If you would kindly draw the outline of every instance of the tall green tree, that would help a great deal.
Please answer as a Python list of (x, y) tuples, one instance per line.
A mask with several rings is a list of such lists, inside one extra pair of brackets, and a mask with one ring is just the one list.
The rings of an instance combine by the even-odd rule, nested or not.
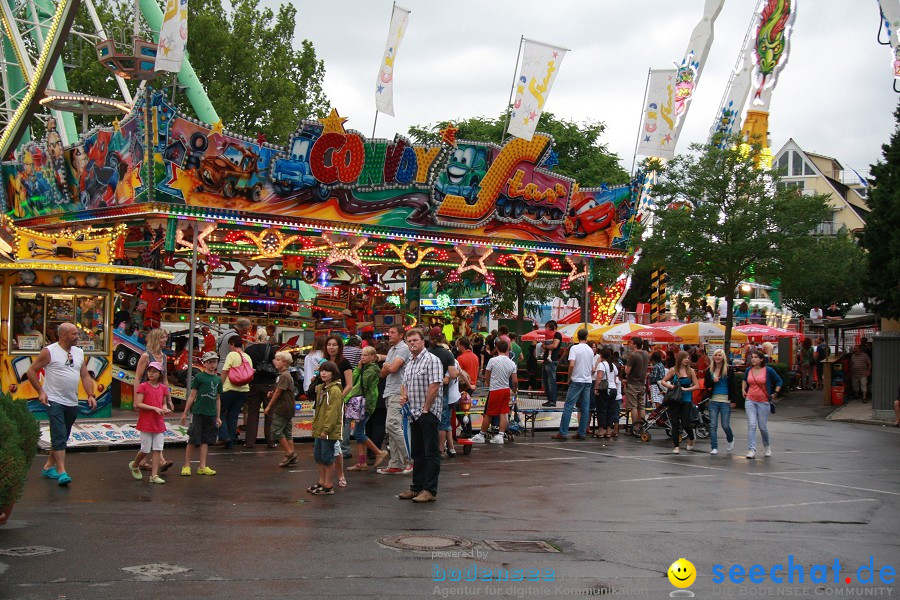
[(865, 274), (868, 260), (866, 254), (845, 229), (834, 236), (811, 236), (797, 240), (797, 244), (785, 254), (778, 287), (783, 304), (798, 314), (807, 315), (813, 307), (824, 307), (834, 302), (845, 311), (855, 304), (865, 299)]
[(654, 212), (655, 222), (643, 244), (644, 260), (665, 266), (673, 285), (695, 296), (707, 291), (725, 298), (727, 303), (726, 344), (730, 342), (735, 298), (739, 283), (754, 273), (757, 280), (771, 281), (781, 275), (784, 255), (809, 236), (810, 231), (825, 218), (828, 210), (825, 196), (804, 196), (792, 190), (777, 190), (777, 173), (758, 167), (760, 146), (742, 147), (736, 136), (723, 149), (713, 145), (691, 145), (692, 154), (680, 155), (667, 165), (656, 187), (657, 207)]
[(871, 167), (871, 174), (874, 181), (866, 202), (871, 210), (861, 237), (861, 244), (868, 252), (868, 263), (866, 271), (866, 291), (870, 299), (866, 303), (867, 308), (886, 318), (900, 319), (900, 234), (900, 149), (900, 106), (895, 112), (895, 130), (889, 143), (882, 146), (883, 160)]
[[(226, 129), (253, 138), (260, 132), (272, 143), (285, 143), (302, 119), (324, 116), (330, 106), (322, 86), (325, 71), (324, 62), (317, 57), (312, 41), (303, 40), (294, 48), (297, 10), (292, 3), (281, 4), (276, 11), (260, 6), (259, 0), (192, 0), (189, 5), (188, 57)], [(118, 87), (111, 74), (98, 63), (92, 44), (77, 39), (64, 49), (63, 60), (70, 68), (67, 74), (70, 90), (104, 97), (119, 97)], [(107, 33), (122, 42), (131, 43), (132, 2), (124, 0), (95, 0), (94, 4)], [(80, 11), (75, 26), (84, 31), (93, 32), (93, 26), (85, 11)], [(179, 108), (191, 116), (196, 116), (188, 102), (176, 97)], [(158, 87), (171, 86), (172, 78), (162, 77), (152, 84)], [(133, 92), (137, 85), (130, 81), (129, 86)]]
[[(581, 187), (595, 187), (605, 183), (611, 186), (628, 183), (631, 176), (620, 166), (618, 156), (610, 152), (600, 138), (607, 127), (602, 122), (590, 121), (583, 123), (557, 118), (551, 113), (543, 112), (536, 130), (553, 136), (553, 151), (557, 153), (558, 164), (553, 171), (575, 179)], [(583, 285), (579, 279), (567, 292), (560, 290), (559, 278), (538, 278), (529, 282), (519, 273), (495, 273), (496, 283), (491, 289), (491, 309), (495, 312), (516, 313), (520, 328), (528, 314), (536, 314), (541, 307), (557, 297), (579, 299), (579, 304), (583, 304)], [(501, 144), (507, 120), (505, 113), (496, 118), (478, 117), (452, 122), (459, 129), (456, 139)], [(435, 124), (415, 125), (409, 128), (408, 134), (416, 143), (439, 143), (440, 133), (451, 121), (443, 121)], [(613, 274), (609, 264), (617, 261), (594, 261), (593, 279), (594, 285), (612, 283), (619, 271)]]

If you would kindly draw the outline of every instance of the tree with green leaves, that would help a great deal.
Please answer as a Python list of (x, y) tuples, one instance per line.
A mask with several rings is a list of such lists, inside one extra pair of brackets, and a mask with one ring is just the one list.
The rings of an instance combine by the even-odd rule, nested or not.
[[(284, 144), (302, 119), (323, 117), (330, 106), (322, 86), (325, 70), (323, 61), (317, 57), (312, 41), (303, 40), (298, 49), (293, 46), (297, 12), (293, 3), (283, 3), (275, 12), (270, 8), (260, 6), (259, 0), (232, 0), (226, 4), (219, 0), (192, 0), (189, 5), (187, 55), (226, 129), (253, 138), (262, 132), (270, 143)], [(100, 65), (91, 44), (77, 40), (64, 49), (63, 61), (74, 66), (67, 74), (70, 90), (106, 97), (119, 97), (119, 91), (111, 73)], [(95, 0), (95, 6), (108, 34), (118, 39), (131, 30), (133, 3), (122, 0)], [(80, 11), (75, 26), (84, 31), (94, 31), (85, 11)], [(180, 109), (190, 116), (196, 116), (188, 103), (175, 97)], [(172, 84), (165, 76), (152, 85), (166, 87)], [(129, 82), (132, 93), (136, 87), (135, 82)]]
[[(557, 153), (558, 162), (553, 171), (574, 179), (583, 187), (595, 187), (605, 183), (610, 186), (625, 184), (631, 180), (628, 174), (620, 165), (618, 156), (610, 151), (599, 139), (607, 127), (602, 122), (590, 121), (583, 123), (557, 118), (551, 113), (543, 112), (536, 130), (553, 136), (553, 151)], [(576, 297), (583, 304), (583, 285), (580, 280), (574, 283), (568, 291), (560, 291), (559, 279), (537, 278), (529, 282), (519, 273), (495, 273), (496, 283), (491, 289), (491, 311), (496, 312), (516, 313), (521, 327), (527, 314), (536, 314), (540, 307), (559, 297), (565, 298)], [(478, 117), (452, 122), (458, 128), (457, 139), (478, 142), (492, 142), (500, 146), (508, 116), (504, 113), (497, 118)], [(440, 143), (440, 131), (452, 121), (443, 121), (435, 124), (411, 126), (408, 132), (412, 140), (418, 143)], [(608, 260), (604, 261), (594, 260), (593, 285), (612, 283), (621, 269), (612, 274), (622, 261)]]
[(784, 257), (780, 281), (778, 287), (783, 304), (798, 314), (807, 315), (812, 308), (828, 306), (833, 301), (844, 311), (865, 299), (865, 273), (867, 265), (867, 256), (847, 231), (843, 229), (834, 236), (814, 236), (799, 239), (794, 247), (787, 251)]
[(759, 281), (770, 281), (782, 275), (785, 254), (807, 239), (812, 229), (826, 217), (828, 209), (825, 195), (805, 196), (794, 190), (778, 190), (776, 173), (759, 167), (760, 145), (744, 146), (739, 137), (734, 137), (722, 148), (712, 145), (691, 145), (692, 154), (678, 156), (665, 167), (655, 188), (657, 204), (652, 227), (643, 243), (644, 260), (665, 266), (670, 278), (670, 285), (690, 296), (698, 296), (707, 292), (724, 297), (727, 303), (726, 346), (730, 343), (735, 297), (739, 284), (752, 275)]
[(882, 146), (883, 160), (871, 167), (873, 182), (866, 201), (871, 211), (867, 217), (865, 227), (861, 237), (861, 244), (869, 252), (866, 273), (866, 289), (869, 299), (866, 303), (867, 308), (885, 318), (900, 319), (900, 223), (900, 106), (895, 112), (895, 130), (889, 143)]

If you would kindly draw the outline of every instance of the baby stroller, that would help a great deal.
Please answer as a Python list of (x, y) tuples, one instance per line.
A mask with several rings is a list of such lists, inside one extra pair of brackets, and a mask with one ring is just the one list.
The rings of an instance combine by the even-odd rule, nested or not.
[[(668, 417), (671, 405), (663, 403), (646, 416), (637, 428), (637, 434), (643, 442), (647, 442), (653, 439), (649, 429), (655, 426), (664, 428), (668, 437), (673, 438), (672, 426)], [(710, 429), (710, 421), (708, 411), (708, 399), (704, 399), (700, 403), (693, 406), (691, 412), (691, 424), (694, 429), (696, 438), (705, 439), (709, 437)], [(682, 439), (686, 438), (686, 433), (682, 430), (680, 434)]]

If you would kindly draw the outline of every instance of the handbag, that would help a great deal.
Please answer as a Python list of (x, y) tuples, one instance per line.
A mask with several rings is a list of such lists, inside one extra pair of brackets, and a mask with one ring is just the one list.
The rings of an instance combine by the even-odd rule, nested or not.
[(605, 369), (602, 371), (604, 374), (604, 378), (597, 383), (597, 391), (608, 391), (609, 387), (609, 382), (607, 372)]
[(353, 396), (346, 402), (344, 409), (344, 419), (358, 421), (364, 417), (366, 410), (366, 399), (362, 396)]
[(242, 386), (248, 384), (253, 380), (254, 374), (254, 370), (250, 362), (247, 358), (245, 354), (241, 353), (242, 362), (239, 366), (231, 367), (228, 371), (228, 379), (231, 384), (237, 386)]
[(664, 403), (676, 403), (681, 401), (683, 393), (680, 383), (676, 383), (674, 388), (667, 390), (664, 397)]
[(271, 345), (267, 344), (266, 349), (262, 363), (256, 368), (256, 373), (276, 378), (279, 373), (272, 362), (270, 357), (271, 351)]

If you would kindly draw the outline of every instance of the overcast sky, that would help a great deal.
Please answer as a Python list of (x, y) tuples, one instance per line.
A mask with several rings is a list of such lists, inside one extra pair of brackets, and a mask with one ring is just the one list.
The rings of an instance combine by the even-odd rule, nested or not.
[[(703, 0), (632, 0), (627, 2), (592, 0), (546, 2), (496, 0), (403, 0), (397, 3), (411, 10), (409, 27), (395, 63), (394, 103), (396, 116), (379, 115), (376, 134), (383, 138), (406, 132), (410, 125), (477, 116), (498, 116), (507, 104), (520, 35), (569, 48), (545, 108), (563, 119), (603, 121), (608, 128), (602, 139), (630, 170), (648, 69), (669, 68), (683, 56), (693, 27), (702, 16)], [(863, 171), (881, 157), (881, 144), (887, 142), (894, 128), (893, 115), (899, 96), (892, 90), (890, 49), (877, 43), (879, 12), (876, 0), (800, 0), (788, 61), (772, 97), (769, 126), (773, 152), (792, 137), (803, 149), (837, 158), (846, 167)], [(297, 39), (310, 39), (326, 65), (325, 90), (331, 102), (348, 121), (346, 125), (371, 135), (374, 115), (374, 86), (390, 22), (391, 2), (384, 0), (294, 0), (298, 13)], [(756, 0), (728, 0), (716, 22), (714, 41), (676, 149), (686, 151), (690, 142), (705, 142), (752, 16)], [(268, 5), (277, 5), (279, 0), (263, 0)]]

